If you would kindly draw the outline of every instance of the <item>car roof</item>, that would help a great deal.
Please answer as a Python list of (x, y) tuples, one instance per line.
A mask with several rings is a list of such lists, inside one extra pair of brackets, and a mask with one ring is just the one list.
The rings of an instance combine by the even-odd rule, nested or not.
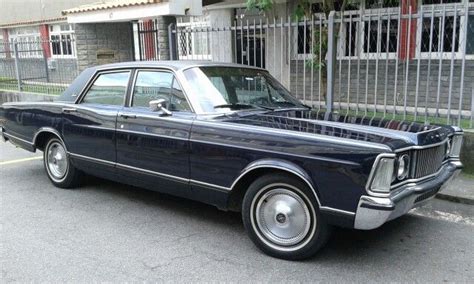
[(175, 71), (186, 69), (192, 67), (210, 66), (219, 67), (229, 67), (248, 68), (264, 70), (264, 69), (257, 67), (250, 66), (241, 64), (221, 62), (216, 62), (201, 60), (177, 60), (173, 61), (136, 61), (116, 63), (109, 64), (96, 66), (91, 68), (97, 70), (107, 69), (128, 68), (164, 68), (171, 69)]

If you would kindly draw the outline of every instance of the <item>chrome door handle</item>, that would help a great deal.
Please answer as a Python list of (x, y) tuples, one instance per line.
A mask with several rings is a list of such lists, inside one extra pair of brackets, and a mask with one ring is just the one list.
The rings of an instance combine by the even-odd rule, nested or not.
[(62, 108), (62, 112), (65, 113), (70, 113), (75, 112), (78, 110), (75, 108)]
[(120, 113), (119, 116), (125, 119), (129, 119), (130, 117), (130, 119), (135, 118), (137, 118), (137, 116), (133, 114), (128, 114)]

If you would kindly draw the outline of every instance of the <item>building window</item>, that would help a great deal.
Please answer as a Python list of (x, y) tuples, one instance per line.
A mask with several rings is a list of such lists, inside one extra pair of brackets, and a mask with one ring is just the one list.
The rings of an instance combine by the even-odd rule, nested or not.
[[(298, 27), (297, 32), (297, 51), (298, 57), (305, 57), (312, 53), (312, 49), (319, 48), (319, 28), (327, 29), (326, 25), (311, 24), (311, 19), (307, 19), (306, 26), (303, 20)], [(340, 33), (342, 38), (345, 39), (340, 43), (339, 50), (339, 56), (355, 56), (357, 48), (355, 43), (357, 36), (358, 23), (356, 23), (354, 19), (352, 24), (348, 23), (342, 26)], [(326, 18), (324, 13), (322, 0), (319, 0), (311, 4), (311, 11), (314, 16), (314, 21), (318, 22), (321, 18), (322, 22)], [(344, 11), (359, 10), (359, 4), (356, 3), (352, 4), (347, 4)], [(340, 11), (343, 1), (335, 1), (335, 9)], [(349, 40), (354, 41), (349, 45)]]
[(380, 54), (378, 55), (387, 54), (394, 57), (397, 51), (398, 37), (397, 39), (398, 31), (398, 20), (394, 19), (378, 20), (374, 20), (366, 21), (364, 27), (364, 31), (363, 52), (368, 55), (375, 54), (373, 55)]
[[(43, 57), (43, 50), (41, 44), (41, 40), (39, 31), (38, 27), (26, 27), (24, 28), (17, 28), (10, 30), (10, 39), (12, 43), (17, 43), (19, 57), (27, 58), (30, 57)], [(12, 56), (16, 56), (13, 53)]]
[[(5, 40), (4, 42), (3, 36), (4, 35), (0, 34), (0, 58), (4, 58), (8, 57), (6, 55), (6, 50), (7, 50), (6, 46), (7, 42)], [(1, 33), (1, 29), (0, 31)]]
[(178, 18), (177, 27), (177, 42), (179, 57), (181, 59), (211, 59), (210, 40), (211, 36), (209, 31), (210, 25), (208, 17), (184, 17)]
[[(455, 58), (461, 58), (463, 52), (469, 53), (469, 23), (468, 25), (467, 42), (466, 49), (464, 52), (460, 43), (462, 43), (465, 31), (462, 30), (469, 17), (456, 15), (456, 19), (452, 14), (454, 4), (457, 4), (458, 14), (461, 8), (460, 4), (465, 0), (422, 0), (423, 5), (424, 17), (418, 21), (419, 25), (418, 37), (421, 43), (417, 50), (421, 58), (442, 58), (451, 57), (454, 50)], [(435, 11), (433, 17), (431, 11)], [(443, 16), (443, 11), (447, 12)]]
[(75, 52), (75, 48), (74, 31), (71, 25), (67, 24), (61, 24), (59, 25), (52, 25), (48, 28), (50, 28), (50, 40), (52, 57), (74, 57), (76, 53)]

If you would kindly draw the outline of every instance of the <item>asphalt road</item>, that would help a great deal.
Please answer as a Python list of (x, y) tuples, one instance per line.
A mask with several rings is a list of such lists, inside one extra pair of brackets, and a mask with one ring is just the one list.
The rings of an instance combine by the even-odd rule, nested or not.
[(301, 262), (284, 261), (268, 257), (256, 249), (246, 235), (239, 214), (219, 211), (213, 207), (198, 203), (90, 177), (83, 187), (75, 190), (64, 190), (53, 187), (45, 175), (41, 158), (0, 142), (0, 228), (1, 282), (97, 281), (203, 281), (326, 282), (433, 281), (438, 282), (447, 281), (468, 282), (474, 280), (474, 207), (435, 199), (430, 205), (372, 231), (336, 229), (329, 243), (315, 258)]

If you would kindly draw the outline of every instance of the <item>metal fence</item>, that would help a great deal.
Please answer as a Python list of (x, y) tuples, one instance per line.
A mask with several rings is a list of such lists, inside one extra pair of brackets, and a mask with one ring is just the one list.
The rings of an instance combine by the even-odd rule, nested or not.
[(78, 67), (76, 55), (75, 41), (73, 35), (68, 35), (60, 37), (49, 40), (22, 40), (21, 38), (11, 41), (0, 41), (0, 89), (51, 94), (59, 94), (65, 90), (78, 74)]
[[(172, 35), (170, 44), (176, 44), (176, 51), (173, 55), (174, 59), (185, 60), (208, 60), (239, 63), (266, 68), (301, 100), (322, 111), (331, 110), (339, 113), (454, 124), (472, 128), (474, 105), (474, 4), (458, 5), (426, 5), (416, 9), (411, 7), (407, 11), (397, 8), (344, 12), (344, 14), (332, 12), (327, 19), (322, 13), (296, 21), (291, 18), (265, 18), (239, 19), (230, 25), (213, 25), (201, 20), (194, 26), (190, 20), (178, 20), (178, 24), (171, 29)], [(337, 33), (336, 37), (328, 36)]]

